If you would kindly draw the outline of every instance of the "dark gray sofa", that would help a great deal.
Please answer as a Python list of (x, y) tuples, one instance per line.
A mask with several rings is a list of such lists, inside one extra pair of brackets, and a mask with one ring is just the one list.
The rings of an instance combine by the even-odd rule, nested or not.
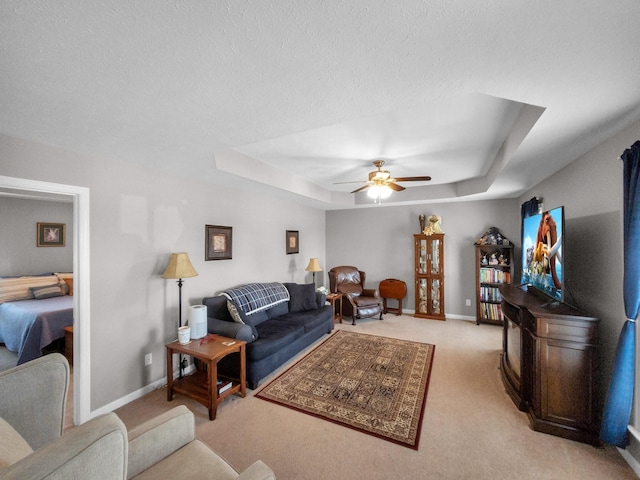
[[(325, 334), (329, 334), (333, 329), (333, 313), (330, 305), (325, 305), (327, 297), (315, 291), (315, 284), (305, 284), (283, 283), (290, 295), (290, 300), (253, 314), (234, 320), (227, 306), (227, 298), (222, 295), (203, 298), (203, 304), (207, 306), (208, 324), (208, 332), (232, 338), (247, 341), (246, 352), (246, 377), (248, 389), (256, 389), (262, 379)], [(221, 360), (218, 364), (218, 373), (235, 377), (239, 376), (239, 367), (237, 359), (230, 356)]]

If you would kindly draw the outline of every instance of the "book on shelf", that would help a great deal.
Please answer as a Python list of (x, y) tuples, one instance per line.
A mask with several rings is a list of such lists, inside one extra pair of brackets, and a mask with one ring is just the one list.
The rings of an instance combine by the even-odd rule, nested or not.
[(481, 303), (481, 308), (482, 318), (494, 321), (503, 321), (502, 309), (500, 304), (485, 303)]
[(496, 268), (481, 267), (479, 272), (480, 278), (480, 282), (485, 283), (510, 283), (511, 277), (510, 272), (501, 270)]
[(218, 379), (217, 382), (217, 386), (218, 394), (221, 394), (231, 388), (232, 384), (232, 382), (227, 380), (222, 380)]

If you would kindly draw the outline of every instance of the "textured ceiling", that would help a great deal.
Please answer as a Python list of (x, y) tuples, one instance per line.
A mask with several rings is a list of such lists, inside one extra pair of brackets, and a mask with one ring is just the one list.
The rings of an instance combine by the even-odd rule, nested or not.
[(213, 182), (234, 183), (242, 188), (260, 188), (326, 209), (371, 205), (366, 195), (347, 193), (360, 185), (335, 182), (366, 180), (373, 159), (384, 158), (393, 176), (431, 175), (432, 183), (402, 184), (408, 188), (384, 201), (388, 204), (517, 196), (640, 118), (640, 62), (636, 59), (640, 40), (640, 4), (637, 0), (552, 2), (440, 0), (384, 1), (246, 1), (4, 0), (0, 3), (0, 133), (85, 153), (101, 161), (124, 161)]

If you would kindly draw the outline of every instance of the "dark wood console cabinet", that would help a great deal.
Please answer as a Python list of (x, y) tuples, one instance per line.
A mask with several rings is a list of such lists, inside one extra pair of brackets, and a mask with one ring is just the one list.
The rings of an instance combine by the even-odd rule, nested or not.
[(528, 414), (532, 430), (538, 431), (594, 445), (599, 445), (598, 434), (599, 423), (597, 404), (597, 337), (598, 319), (584, 315), (569, 305), (557, 302), (525, 286), (504, 285), (500, 288), (502, 296), (502, 308), (504, 317), (503, 348), (500, 365), (501, 373), (506, 390), (518, 408)]

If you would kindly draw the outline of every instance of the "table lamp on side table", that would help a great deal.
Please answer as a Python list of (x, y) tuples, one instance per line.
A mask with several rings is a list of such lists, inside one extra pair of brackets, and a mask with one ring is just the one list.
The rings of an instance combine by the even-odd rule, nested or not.
[(318, 272), (322, 271), (322, 269), (320, 266), (317, 258), (311, 258), (305, 270), (307, 271), (311, 271), (313, 276), (313, 281), (315, 287), (315, 273)]
[[(178, 279), (177, 283), (179, 288), (179, 315), (178, 328), (182, 327), (182, 292), (183, 278), (194, 277), (198, 275), (191, 263), (187, 252), (180, 252), (178, 253), (172, 253), (169, 263), (162, 276), (162, 278), (169, 279)], [(180, 377), (182, 377), (184, 368), (182, 356), (180, 356)]]

